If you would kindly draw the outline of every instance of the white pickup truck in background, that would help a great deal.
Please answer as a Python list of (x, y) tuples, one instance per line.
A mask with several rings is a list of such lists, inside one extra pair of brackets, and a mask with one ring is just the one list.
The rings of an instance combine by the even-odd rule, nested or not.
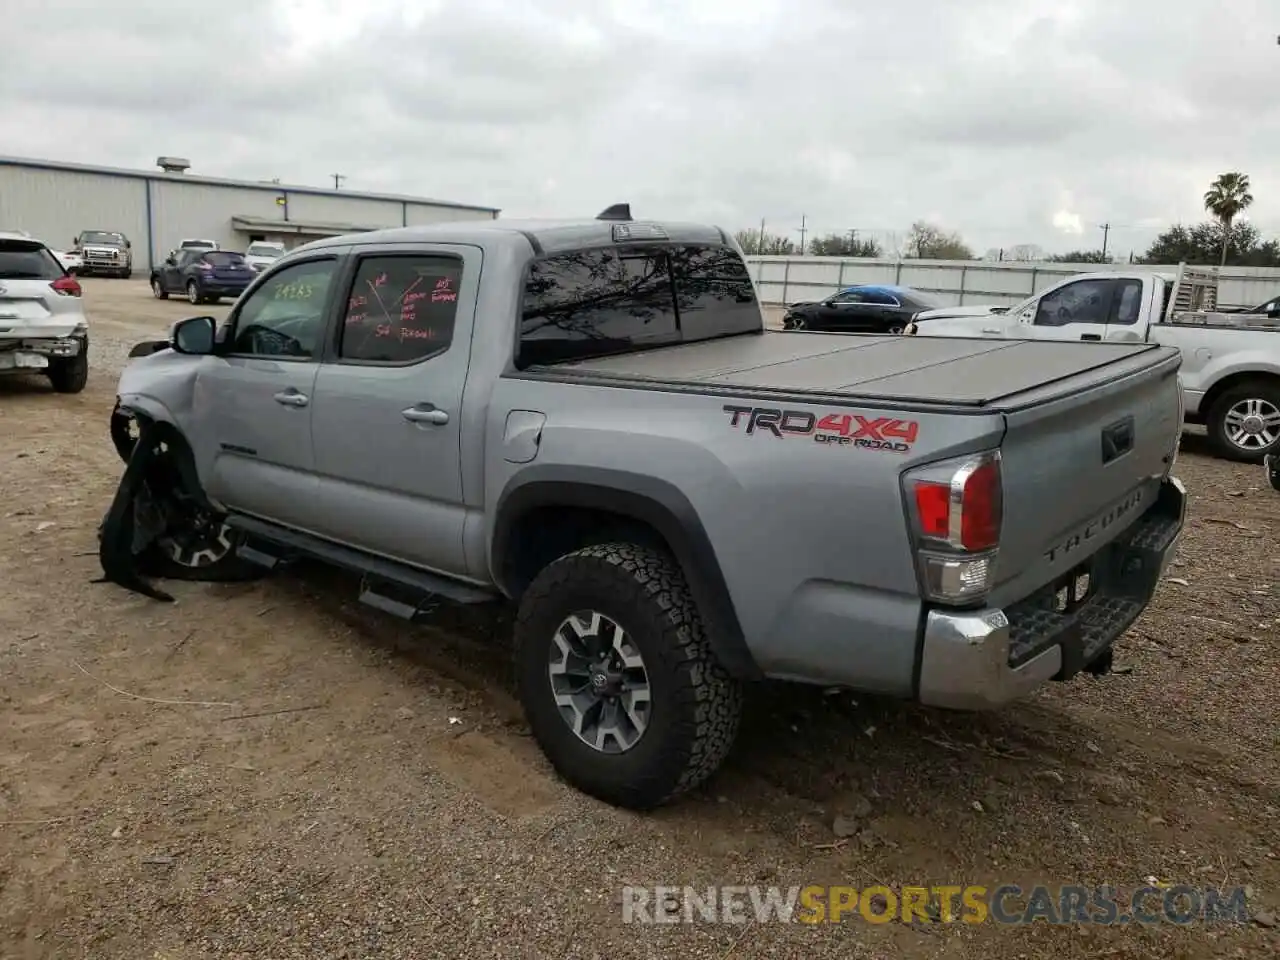
[(1145, 341), (1178, 348), (1182, 352), (1181, 380), (1185, 422), (1205, 425), (1214, 450), (1226, 459), (1260, 463), (1268, 453), (1280, 453), (1280, 318), (1260, 314), (1215, 312), (1218, 279), (1216, 270), (1180, 266), (1177, 274), (1119, 271), (1097, 272), (1068, 278), (1014, 306), (968, 306), (919, 312), (903, 332), (909, 335), (924, 336), (1117, 341)]

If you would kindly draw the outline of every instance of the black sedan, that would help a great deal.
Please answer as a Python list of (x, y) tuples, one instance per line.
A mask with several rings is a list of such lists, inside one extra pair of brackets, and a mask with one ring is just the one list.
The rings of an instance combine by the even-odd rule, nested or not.
[(241, 253), (200, 249), (181, 249), (173, 252), (151, 275), (150, 282), (154, 296), (158, 299), (167, 299), (170, 294), (185, 295), (191, 304), (215, 303), (224, 297), (237, 298), (258, 274)]
[(849, 287), (822, 301), (791, 304), (784, 318), (784, 329), (841, 332), (900, 333), (917, 312), (941, 308), (945, 304), (931, 294), (908, 287), (890, 285), (860, 284)]

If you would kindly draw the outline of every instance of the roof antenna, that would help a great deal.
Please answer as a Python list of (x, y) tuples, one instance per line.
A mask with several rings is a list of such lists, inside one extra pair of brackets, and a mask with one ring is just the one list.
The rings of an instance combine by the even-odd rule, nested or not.
[(612, 204), (597, 216), (596, 220), (615, 221), (632, 221), (633, 219), (629, 203)]

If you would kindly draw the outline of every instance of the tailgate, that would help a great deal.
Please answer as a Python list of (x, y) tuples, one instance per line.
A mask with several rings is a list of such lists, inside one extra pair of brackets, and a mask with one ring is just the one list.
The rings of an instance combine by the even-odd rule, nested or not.
[(1007, 431), (1001, 446), (1004, 514), (992, 602), (1010, 604), (1068, 572), (1132, 525), (1155, 501), (1161, 480), (1168, 470), (1182, 429), (1180, 391), (1177, 375), (1181, 357), (1175, 349), (1146, 350), (1079, 377), (1045, 387), (1042, 398), (1006, 410)]

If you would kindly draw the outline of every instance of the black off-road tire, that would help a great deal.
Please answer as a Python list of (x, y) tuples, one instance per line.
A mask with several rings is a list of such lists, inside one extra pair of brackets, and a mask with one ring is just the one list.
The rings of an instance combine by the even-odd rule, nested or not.
[[(742, 714), (744, 691), (715, 657), (684, 575), (673, 559), (663, 552), (624, 542), (589, 546), (561, 558), (543, 569), (522, 596), (515, 628), (517, 677), (522, 705), (535, 738), (557, 772), (575, 788), (613, 805), (636, 810), (650, 810), (698, 786), (717, 771), (734, 743)], [(567, 617), (581, 610), (601, 611), (626, 631), (644, 659), (652, 696), (651, 714), (642, 739), (623, 753), (605, 754), (579, 740), (559, 714), (548, 675), (548, 657), (555, 632)]]
[(1206, 418), (1206, 425), (1209, 441), (1216, 454), (1224, 459), (1239, 462), (1262, 464), (1266, 455), (1270, 453), (1280, 453), (1280, 441), (1268, 446), (1247, 450), (1236, 445), (1227, 436), (1225, 418), (1232, 407), (1244, 401), (1256, 399), (1263, 401), (1280, 410), (1280, 386), (1275, 381), (1257, 380), (1231, 387), (1216, 398)]
[(78, 356), (62, 358), (50, 358), (46, 373), (55, 392), (66, 394), (74, 394), (82, 392), (86, 388), (89, 371), (88, 350), (88, 340), (84, 339)]
[(204, 299), (203, 295), (199, 292), (199, 288), (195, 280), (187, 282), (186, 289), (188, 302), (194, 305), (202, 303)]

